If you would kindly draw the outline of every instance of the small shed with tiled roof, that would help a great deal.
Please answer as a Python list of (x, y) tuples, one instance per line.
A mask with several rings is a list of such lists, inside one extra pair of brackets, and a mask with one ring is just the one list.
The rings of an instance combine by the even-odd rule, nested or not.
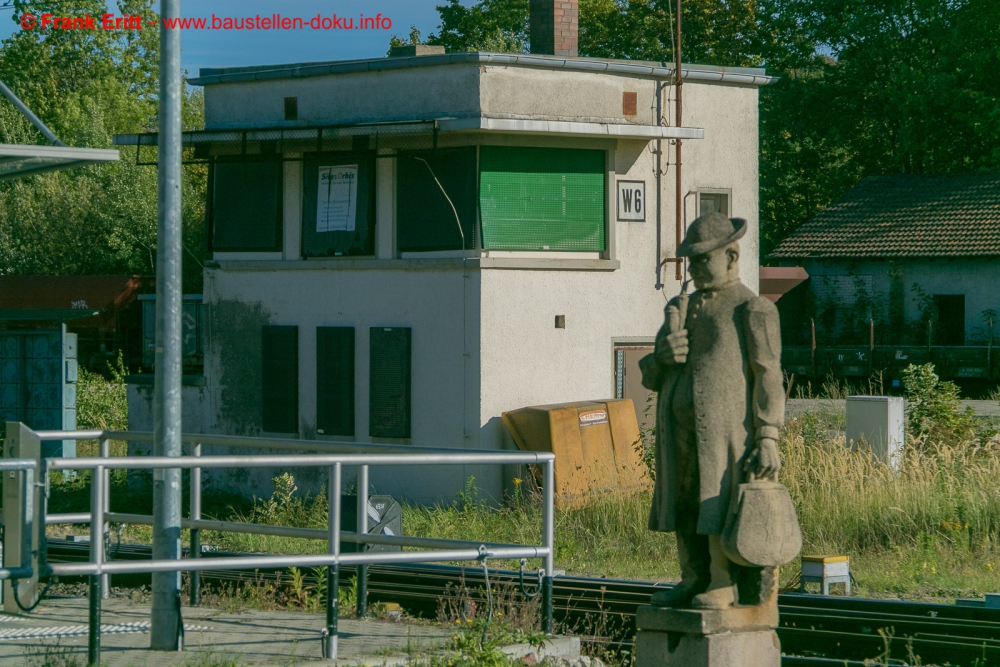
[(869, 177), (793, 233), (775, 248), (768, 259), (782, 266), (802, 265), (811, 277), (793, 296), (778, 303), (786, 310), (785, 344), (801, 343), (812, 319), (829, 345), (867, 342), (873, 322), (880, 343), (926, 342), (929, 333), (935, 345), (985, 344), (1000, 307), (1000, 172), (933, 175), (885, 175)]

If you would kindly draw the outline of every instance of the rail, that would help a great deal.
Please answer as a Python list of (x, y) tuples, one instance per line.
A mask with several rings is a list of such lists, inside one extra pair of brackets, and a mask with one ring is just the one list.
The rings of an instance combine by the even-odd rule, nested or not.
[[(199, 572), (226, 569), (252, 569), (274, 567), (326, 567), (326, 624), (324, 630), (324, 655), (333, 660), (337, 657), (339, 565), (358, 565), (358, 613), (365, 616), (366, 565), (502, 559), (541, 559), (542, 631), (552, 633), (552, 587), (554, 544), (554, 454), (542, 452), (495, 451), (329, 442), (189, 434), (182, 435), (182, 442), (190, 446), (190, 455), (174, 456), (110, 457), (110, 440), (152, 441), (153, 433), (89, 430), (33, 432), (19, 424), (9, 423), (38, 441), (75, 440), (98, 440), (100, 453), (97, 457), (29, 459), (19, 461), (28, 475), (37, 465), (46, 491), (52, 471), (91, 470), (90, 512), (48, 515), (44, 493), (40, 509), (40, 534), (44, 540), (44, 526), (58, 524), (90, 524), (90, 560), (76, 563), (47, 563), (45, 547), (38, 550), (41, 576), (89, 576), (89, 630), (88, 661), (92, 666), (100, 661), (100, 601), (108, 595), (110, 574), (166, 572), (191, 572), (191, 604), (198, 604), (200, 592)], [(371, 466), (470, 465), (541, 465), (543, 509), (539, 545), (528, 545), (370, 534), (368, 528), (369, 471)], [(316, 467), (328, 469), (329, 520), (325, 530), (201, 519), (201, 470), (233, 468)], [(189, 559), (106, 562), (104, 545), (109, 523), (152, 524), (153, 516), (110, 512), (110, 472), (115, 469), (152, 470), (189, 469), (191, 485), (189, 516), (181, 525), (191, 531)], [(200, 559), (200, 530), (211, 530), (285, 536), (328, 541), (326, 555), (265, 555)], [(358, 468), (357, 531), (344, 531), (341, 527), (341, 493), (344, 466)], [(203, 445), (307, 451), (312, 454), (204, 456), (201, 450)], [(399, 552), (365, 551), (342, 553), (341, 542), (401, 547)]]

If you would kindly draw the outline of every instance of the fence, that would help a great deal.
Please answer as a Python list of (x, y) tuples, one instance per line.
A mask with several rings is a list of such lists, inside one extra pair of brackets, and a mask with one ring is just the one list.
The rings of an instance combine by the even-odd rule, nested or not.
[[(101, 601), (108, 593), (109, 574), (168, 572), (191, 572), (192, 604), (199, 603), (199, 571), (277, 567), (327, 567), (327, 597), (324, 654), (331, 659), (337, 657), (339, 565), (358, 565), (358, 603), (361, 616), (365, 611), (367, 565), (451, 561), (482, 561), (486, 559), (544, 559), (541, 586), (543, 632), (552, 632), (552, 589), (554, 534), (554, 456), (550, 453), (472, 450), (201, 435), (193, 434), (181, 436), (191, 454), (179, 457), (110, 457), (110, 440), (152, 441), (152, 433), (101, 431), (32, 431), (18, 423), (8, 423), (8, 441), (14, 428), (22, 451), (33, 451), (45, 440), (99, 440), (99, 457), (31, 459), (0, 461), (0, 470), (23, 470), (28, 482), (34, 469), (47, 490), (51, 471), (92, 470), (90, 513), (47, 515), (45, 494), (38, 509), (29, 514), (32, 483), (27, 483), (24, 517), (4, 516), (5, 526), (22, 525), (22, 554), (31, 552), (31, 521), (38, 521), (39, 544), (37, 568), (0, 569), (0, 578), (26, 578), (37, 572), (42, 576), (89, 576), (89, 663), (99, 663)], [(369, 534), (367, 512), (369, 467), (388, 465), (539, 465), (543, 467), (542, 488), (543, 505), (540, 546)], [(330, 509), (327, 531), (201, 519), (201, 469), (275, 466), (328, 468)], [(143, 470), (190, 469), (191, 488), (189, 517), (181, 525), (191, 531), (190, 559), (106, 562), (104, 537), (110, 523), (152, 524), (153, 516), (110, 512), (109, 471), (113, 469)], [(328, 547), (326, 555), (265, 555), (200, 559), (200, 531), (204, 529), (327, 540)], [(47, 563), (44, 536), (46, 524), (90, 524), (90, 561), (78, 563)], [(341, 491), (344, 466), (358, 467), (358, 531), (341, 531)], [(204, 445), (309, 451), (313, 454), (203, 456), (201, 450)], [(388, 552), (341, 553), (341, 542), (390, 545), (419, 550)], [(23, 534), (28, 533), (26, 553), (23, 544)]]

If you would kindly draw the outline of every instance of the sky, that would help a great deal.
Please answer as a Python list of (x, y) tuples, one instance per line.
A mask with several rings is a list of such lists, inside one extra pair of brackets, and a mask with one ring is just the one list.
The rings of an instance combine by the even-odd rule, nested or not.
[[(279, 12), (283, 17), (301, 17), (307, 22), (318, 15), (325, 17), (352, 18), (357, 25), (360, 14), (370, 18), (380, 14), (392, 20), (389, 30), (251, 30), (185, 30), (182, 34), (182, 65), (192, 76), (196, 76), (200, 67), (225, 67), (383, 57), (387, 52), (390, 35), (408, 36), (412, 23), (425, 35), (438, 30), (439, 20), (435, 7), (447, 0), (181, 0), (181, 17), (200, 17), (239, 18), (259, 15), (263, 18)], [(9, 0), (0, 0), (0, 39), (5, 39), (21, 29), (13, 19), (11, 9), (1, 9)]]

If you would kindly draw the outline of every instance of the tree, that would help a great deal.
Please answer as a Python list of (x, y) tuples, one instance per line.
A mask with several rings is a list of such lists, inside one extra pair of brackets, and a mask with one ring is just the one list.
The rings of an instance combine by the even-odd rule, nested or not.
[[(116, 163), (37, 175), (24, 179), (0, 182), (0, 274), (60, 274), (155, 273), (157, 204), (157, 179), (155, 167), (137, 166), (134, 152), (122, 149), (122, 159)], [(73, 146), (112, 147), (112, 134), (156, 131), (157, 98), (158, 31), (147, 27), (137, 31), (71, 30), (19, 31), (0, 45), (0, 72), (6, 84), (66, 143)], [(186, 290), (200, 290), (201, 272), (200, 262), (204, 256), (204, 203), (205, 169), (197, 166), (185, 167), (184, 233)], [(70, 16), (88, 13), (97, 17), (107, 11), (103, 0), (15, 0), (14, 21), (23, 13)], [(45, 143), (44, 139), (15, 109), (4, 101), (0, 106), (0, 140), (7, 143)], [(183, 119), (187, 130), (202, 126), (201, 91), (186, 91)], [(155, 18), (151, 0), (118, 0), (118, 13)]]
[[(780, 82), (760, 90), (760, 213), (763, 256), (796, 228), (868, 175), (887, 173), (925, 173), (1000, 169), (1000, 33), (1000, 4), (993, 0), (682, 0), (683, 62), (713, 65), (766, 67)], [(671, 62), (673, 58), (675, 0), (580, 0), (580, 56)], [(468, 7), (452, 0), (438, 8), (442, 24), (427, 40), (451, 51), (482, 49), (492, 36), (503, 36), (519, 53), (528, 42), (528, 0), (483, 0)]]

